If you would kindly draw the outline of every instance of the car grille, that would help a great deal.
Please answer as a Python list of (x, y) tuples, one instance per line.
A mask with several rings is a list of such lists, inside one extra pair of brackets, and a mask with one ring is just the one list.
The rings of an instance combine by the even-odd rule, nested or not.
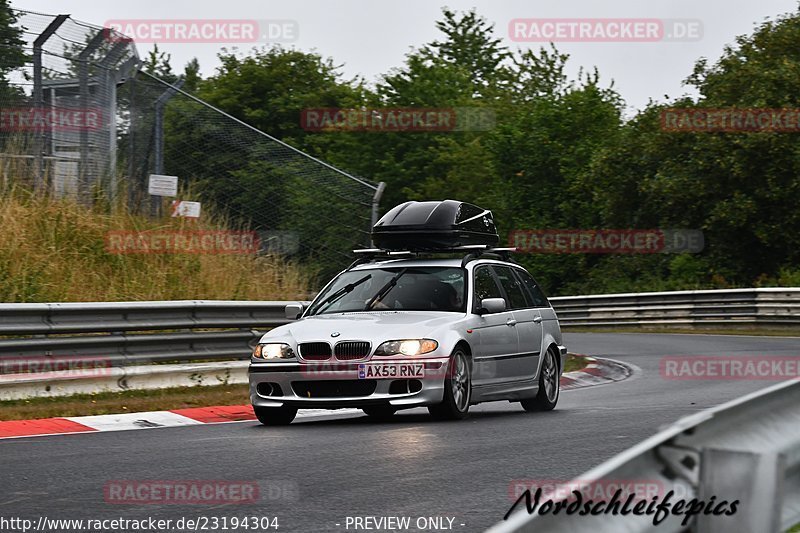
[(377, 380), (330, 380), (326, 381), (297, 381), (291, 383), (293, 391), (299, 396), (305, 398), (325, 398), (358, 397), (369, 396), (375, 392), (377, 385)]
[(322, 361), (330, 359), (331, 355), (331, 346), (326, 342), (313, 342), (309, 343), (302, 343), (298, 345), (300, 355), (304, 360), (317, 361)]
[(335, 355), (338, 360), (346, 361), (366, 358), (369, 354), (370, 350), (370, 342), (350, 341), (339, 342), (335, 347)]

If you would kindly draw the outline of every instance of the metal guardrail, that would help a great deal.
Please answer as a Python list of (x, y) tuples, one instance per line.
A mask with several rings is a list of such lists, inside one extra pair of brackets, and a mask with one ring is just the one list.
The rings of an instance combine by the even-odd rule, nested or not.
[(249, 361), (223, 361), (215, 362), (179, 364), (141, 365), (118, 367), (88, 367), (62, 371), (58, 370), (40, 373), (16, 374), (0, 374), (0, 401), (27, 399), (42, 397), (58, 397), (79, 394), (94, 394), (108, 392), (118, 392), (192, 386), (246, 384), (248, 380), (247, 373)]
[(100, 358), (116, 367), (151, 362), (184, 362), (213, 359), (243, 359), (249, 357), (252, 346), (265, 330), (290, 322), (284, 316), (285, 302), (233, 301), (174, 301), (170, 302), (134, 302), (27, 304), (0, 304), (0, 335), (7, 338), (0, 338), (0, 365), (11, 360), (67, 357), (74, 363), (84, 357), (96, 361)]
[(703, 511), (692, 518), (687, 525), (681, 524), (685, 516), (670, 514), (656, 527), (653, 514), (640, 516), (605, 513), (591, 515), (539, 513), (541, 506), (530, 515), (524, 503), (506, 520), (490, 528), (489, 533), (531, 532), (542, 533), (568, 532), (573, 533), (651, 532), (670, 533), (690, 530), (702, 533), (741, 533), (785, 531), (800, 522), (800, 382), (789, 381), (682, 419), (649, 439), (609, 460), (566, 485), (580, 487), (589, 494), (606, 493), (609, 486), (634, 480), (659, 486), (660, 502), (670, 490), (689, 503), (693, 498), (707, 503), (714, 497), (714, 507), (723, 501), (740, 503), (732, 516), (714, 516)]
[(676, 327), (710, 326), (715, 327), (792, 326), (800, 325), (800, 288), (762, 288), (617, 294), (584, 296), (554, 297), (550, 299), (558, 314), (562, 327), (640, 327), (644, 326), (657, 327), (671, 326)]
[[(171, 301), (164, 302), (55, 303), (0, 304), (0, 359), (39, 357), (104, 357), (116, 366), (154, 362), (186, 362), (210, 359), (243, 359), (248, 357), (253, 344), (264, 331), (289, 322), (284, 315), (285, 301)], [(800, 288), (712, 290), (563, 297), (550, 298), (564, 327), (652, 326), (745, 325), (800, 325)]]

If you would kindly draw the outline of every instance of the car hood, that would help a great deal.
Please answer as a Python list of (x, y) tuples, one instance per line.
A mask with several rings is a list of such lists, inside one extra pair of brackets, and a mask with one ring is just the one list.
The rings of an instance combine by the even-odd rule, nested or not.
[[(407, 311), (374, 311), (368, 312), (337, 313), (310, 317), (273, 329), (264, 338), (291, 337), (297, 342), (355, 340), (364, 340), (376, 343), (383, 341), (426, 337), (442, 327), (462, 319), (464, 315), (460, 313), (442, 312)], [(334, 338), (333, 333), (339, 333)]]

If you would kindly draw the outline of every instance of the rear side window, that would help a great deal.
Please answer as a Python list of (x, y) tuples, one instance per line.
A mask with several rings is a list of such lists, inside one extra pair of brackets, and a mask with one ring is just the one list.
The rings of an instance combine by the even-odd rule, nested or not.
[(501, 298), (503, 297), (498, 286), (495, 281), (494, 277), (488, 267), (480, 267), (475, 270), (474, 278), (475, 278), (474, 288), (475, 286), (475, 308), (479, 307), (481, 300), (489, 298)]
[(515, 269), (515, 271), (522, 283), (522, 284), (533, 303), (533, 307), (550, 307), (550, 304), (543, 292), (529, 273), (520, 269)]
[(529, 307), (521, 282), (515, 276), (510, 267), (499, 267), (495, 266), (494, 269), (503, 288), (507, 297), (507, 304), (509, 309), (520, 309)]

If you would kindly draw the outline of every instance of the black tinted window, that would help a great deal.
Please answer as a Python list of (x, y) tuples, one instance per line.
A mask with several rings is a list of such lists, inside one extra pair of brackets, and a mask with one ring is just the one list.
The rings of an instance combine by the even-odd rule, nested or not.
[[(464, 296), (464, 270), (460, 268), (379, 268), (354, 270), (343, 273), (315, 299), (309, 310), (308, 315), (388, 309), (401, 310), (431, 310), (461, 312), (465, 311)], [(381, 299), (376, 297), (382, 289), (386, 289)], [(366, 304), (376, 298), (369, 309)], [(394, 286), (386, 284), (395, 279)]]
[(503, 298), (499, 288), (496, 283), (492, 274), (488, 267), (481, 267), (475, 270), (475, 305), (476, 307), (480, 305), (481, 300), (488, 298)]
[(507, 267), (493, 267), (507, 296), (507, 305), (509, 309), (519, 309), (529, 307), (520, 281), (514, 275), (511, 268)]
[(532, 277), (526, 272), (519, 269), (515, 269), (516, 272), (533, 303), (533, 307), (550, 307), (550, 304), (543, 292)]

